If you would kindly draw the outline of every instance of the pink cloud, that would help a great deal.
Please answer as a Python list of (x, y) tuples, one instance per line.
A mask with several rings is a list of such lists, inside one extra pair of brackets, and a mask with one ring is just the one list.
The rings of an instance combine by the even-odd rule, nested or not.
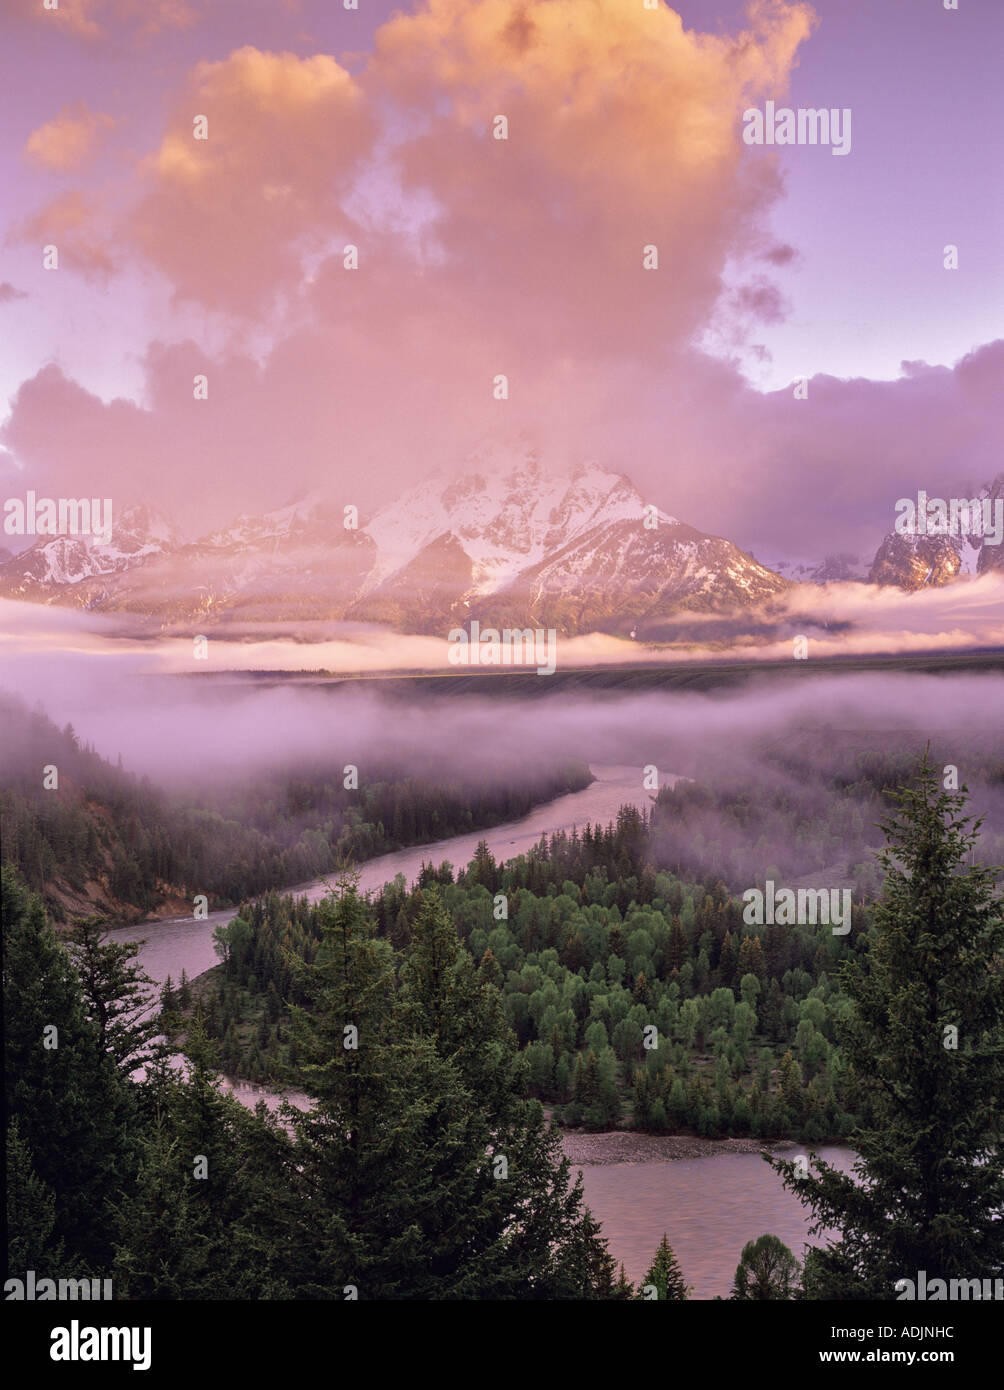
[(115, 272), (116, 264), (107, 231), (102, 225), (103, 215), (99, 202), (82, 190), (70, 190), (53, 199), (12, 229), (7, 239), (37, 244), (40, 260), (44, 246), (55, 246), (58, 252), (60, 269), (74, 270), (89, 278), (103, 279)]
[(104, 133), (114, 125), (114, 119), (105, 113), (91, 112), (83, 101), (65, 107), (58, 115), (32, 132), (25, 145), (25, 154), (29, 159), (45, 168), (59, 172), (79, 168), (91, 157)]
[(195, 7), (187, 0), (57, 0), (46, 7), (41, 0), (5, 0), (5, 14), (22, 21), (50, 25), (57, 30), (85, 40), (95, 40), (110, 30), (141, 25), (143, 34), (153, 34), (165, 29), (187, 28), (195, 23), (198, 16)]
[[(246, 46), (219, 62), (198, 64), (177, 102), (159, 148), (143, 165), (146, 191), (127, 226), (136, 249), (168, 277), (180, 297), (195, 299), (210, 307), (244, 313), (272, 308), (277, 289), (295, 290), (301, 278), (300, 252), (340, 231), (349, 239), (353, 224), (339, 206), (350, 172), (371, 147), (375, 123), (352, 76), (331, 57), (321, 54), (302, 59), (290, 53), (264, 53)], [(195, 118), (206, 118), (206, 138), (196, 138)]]
[[(630, 475), (650, 500), (702, 529), (730, 536), (765, 560), (871, 549), (891, 526), (896, 499), (917, 489), (977, 485), (998, 471), (1004, 434), (996, 401), (1004, 374), (1004, 343), (977, 348), (953, 368), (915, 363), (900, 382), (813, 378), (803, 402), (788, 389), (761, 396), (731, 364), (701, 356), (691, 345), (713, 315), (737, 347), (785, 311), (770, 274), (749, 273), (736, 290), (722, 287), (728, 261), (745, 255), (766, 273), (797, 255), (769, 231), (768, 216), (783, 186), (767, 161), (742, 158), (739, 114), (747, 103), (783, 93), (814, 18), (805, 4), (757, 4), (741, 33), (708, 35), (685, 29), (675, 12), (612, 0), (435, 0), (377, 29), (373, 58), (353, 60), (242, 48), (192, 67), (167, 104), (167, 120), (124, 189), (66, 195), (20, 228), (35, 243), (66, 240), (68, 264), (98, 277), (127, 262), (162, 276), (187, 313), (186, 327), (148, 344), (144, 405), (99, 401), (50, 366), (21, 387), (2, 437), (40, 486), (72, 494), (76, 476), (105, 495), (160, 503), (192, 535), (322, 486), (365, 509), (438, 465), (459, 470), (478, 439), (527, 432), (555, 467), (592, 458)], [(202, 345), (189, 340), (194, 308), (214, 311)], [(76, 12), (97, 22), (121, 12), (96, 0)], [(209, 400), (193, 401), (194, 374), (208, 375)], [(344, 267), (345, 243), (359, 245), (359, 269)], [(498, 373), (509, 377), (509, 400), (492, 398)], [(195, 116), (208, 117), (208, 140), (193, 139)], [(508, 140), (493, 139), (495, 116), (508, 117)], [(658, 247), (659, 269), (643, 268), (645, 246)]]

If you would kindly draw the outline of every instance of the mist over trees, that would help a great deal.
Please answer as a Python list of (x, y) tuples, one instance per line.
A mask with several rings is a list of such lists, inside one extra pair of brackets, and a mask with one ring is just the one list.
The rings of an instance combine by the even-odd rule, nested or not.
[[(313, 879), (349, 862), (519, 818), (540, 802), (588, 785), (590, 774), (584, 763), (536, 763), (501, 782), (472, 770), (465, 773), (427, 763), (424, 776), (401, 775), (372, 764), (355, 787), (346, 787), (343, 766), (325, 758), (279, 770), (238, 773), (182, 791), (167, 791), (108, 762), (79, 740), (71, 724), (61, 730), (41, 711), (30, 712), (20, 701), (0, 695), (0, 825), (3, 861), (16, 867), (58, 922), (101, 911), (109, 918), (127, 920), (177, 899), (203, 892), (214, 907), (239, 902), (246, 895)], [(42, 769), (56, 767), (60, 783), (54, 790), (43, 786)]]

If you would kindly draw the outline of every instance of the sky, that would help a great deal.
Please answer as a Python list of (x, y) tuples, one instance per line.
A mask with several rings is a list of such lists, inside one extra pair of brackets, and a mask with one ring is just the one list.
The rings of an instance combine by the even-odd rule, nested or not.
[[(641, 0), (360, 0), (353, 11), (332, 0), (58, 0), (0, 0), (4, 227), (0, 252), (0, 491), (154, 502), (192, 537), (321, 487), (365, 513), (437, 467), (458, 473), (482, 439), (529, 434), (554, 469), (593, 459), (630, 476), (652, 503), (769, 561), (873, 551), (905, 495), (965, 495), (1004, 468), (1004, 211), (999, 166), (1004, 8), (997, 0), (945, 0), (682, 1), (648, 10)], [(766, 104), (851, 110), (851, 150), (744, 145), (743, 110)], [(496, 374), (509, 377), (509, 399), (493, 399)], [(58, 246), (59, 269), (43, 269), (44, 247)], [(208, 378), (208, 400), (193, 400), (195, 375)], [(643, 268), (643, 247), (658, 247), (658, 269)], [(508, 139), (492, 138), (496, 116), (508, 118)], [(946, 245), (958, 246), (958, 269), (944, 268)], [(345, 246), (358, 247), (358, 269), (345, 268)], [(206, 116), (208, 139), (194, 138), (195, 117)]]

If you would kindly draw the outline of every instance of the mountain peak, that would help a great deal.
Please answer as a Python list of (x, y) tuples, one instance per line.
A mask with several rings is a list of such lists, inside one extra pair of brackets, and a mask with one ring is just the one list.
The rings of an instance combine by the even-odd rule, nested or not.
[(34, 547), (31, 567), (9, 560), (0, 573), (5, 594), (158, 616), (166, 625), (229, 616), (272, 623), (301, 618), (388, 623), (407, 631), (445, 634), (451, 625), (472, 616), (497, 617), (520, 626), (556, 627), (562, 633), (640, 630), (681, 605), (700, 608), (755, 603), (788, 585), (726, 540), (703, 535), (662, 511), (651, 512), (629, 478), (591, 459), (563, 468), (553, 467), (524, 438), (511, 442), (486, 441), (466, 459), (463, 473), (438, 470), (363, 521), (359, 531), (344, 529), (341, 503), (322, 489), (263, 515), (243, 515), (231, 526), (185, 546), (169, 523), (147, 509), (132, 509), (121, 518), (123, 542), (113, 559), (68, 538), (48, 538), (51, 550)]

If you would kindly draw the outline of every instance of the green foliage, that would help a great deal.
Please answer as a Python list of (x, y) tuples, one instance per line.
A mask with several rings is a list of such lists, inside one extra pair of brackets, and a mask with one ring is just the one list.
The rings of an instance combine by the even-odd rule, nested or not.
[(8, 1236), (7, 1247), (7, 1274), (12, 1277), (24, 1277), (25, 1270), (57, 1268), (63, 1257), (62, 1242), (55, 1237), (56, 1217), (55, 1197), (51, 1190), (36, 1174), (29, 1147), (21, 1137), (17, 1120), (13, 1119), (8, 1123), (6, 1135), (6, 1216)]
[[(400, 951), (413, 940), (428, 888), (436, 888), (457, 933), (504, 996), (506, 1015), (526, 1056), (530, 1093), (560, 1109), (561, 1122), (597, 1130), (620, 1124), (630, 1108), (633, 1126), (658, 1132), (690, 1132), (716, 1138), (726, 1133), (817, 1140), (843, 1138), (854, 1123), (853, 1086), (834, 1066), (833, 1015), (845, 1002), (820, 965), (818, 928), (777, 927), (766, 949), (742, 922), (741, 907), (718, 886), (683, 885), (663, 874), (663, 890), (680, 903), (682, 916), (669, 917), (645, 863), (646, 835), (643, 819), (625, 807), (616, 825), (554, 836), (501, 867), (482, 850), (465, 872), (426, 867), (412, 893), (401, 878), (376, 895), (371, 908), (379, 935)], [(289, 961), (314, 959), (321, 934), (317, 912), (304, 901), (272, 895), (243, 905), (239, 917), (215, 933), (227, 976), (218, 1021), (206, 1024), (224, 1043), (224, 1066), (255, 1081), (295, 1077), (292, 1041), (274, 1027), (277, 1002), (302, 1003)], [(772, 972), (763, 980), (729, 966), (730, 955)], [(508, 918), (494, 919), (494, 889), (506, 895)], [(608, 881), (610, 863), (632, 872), (626, 880)], [(836, 957), (827, 956), (828, 967), (854, 948), (838, 941)], [(758, 1051), (769, 1057), (766, 1073), (753, 1064)], [(855, 921), (863, 932), (868, 910), (858, 907)], [(646, 967), (629, 974), (624, 956)]]
[(738, 1301), (793, 1300), (798, 1295), (800, 1266), (790, 1249), (777, 1237), (771, 1234), (764, 1234), (744, 1246), (735, 1275), (731, 1298)]
[(849, 1135), (858, 1152), (857, 1181), (817, 1159), (804, 1177), (789, 1162), (770, 1160), (787, 1185), (814, 1212), (815, 1228), (836, 1228), (840, 1236), (814, 1258), (811, 1283), (818, 1297), (895, 1299), (895, 1282), (925, 1269), (928, 1279), (999, 1277), (1004, 1269), (1004, 1157), (999, 1102), (1004, 1086), (1004, 918), (993, 888), (994, 872), (971, 863), (978, 826), (967, 813), (967, 792), (943, 792), (926, 757), (913, 786), (895, 796), (896, 812), (883, 825), (889, 843), (881, 858), (886, 884), (875, 914), (875, 939), (868, 953), (845, 964), (841, 982), (854, 1007), (838, 1026), (844, 1056), (874, 1119)]
[(686, 1301), (692, 1289), (686, 1284), (677, 1259), (669, 1243), (667, 1234), (663, 1233), (651, 1266), (642, 1281), (640, 1293), (642, 1299), (653, 1299), (652, 1288), (656, 1291), (654, 1298), (660, 1301)]
[[(160, 1032), (157, 1017), (147, 1017), (155, 984), (133, 961), (139, 944), (109, 942), (100, 923), (94, 919), (85, 919), (74, 926), (67, 939), (68, 949), (80, 980), (87, 1012), (97, 1031), (99, 1047), (111, 1057), (119, 1071), (125, 1074), (152, 1061), (162, 1050), (154, 1042)], [(184, 1006), (184, 994), (179, 1002)]]
[(389, 944), (375, 937), (352, 884), (343, 882), (338, 896), (321, 906), (322, 943), (313, 964), (299, 969), (310, 1006), (295, 1008), (292, 1026), (301, 1050), (299, 1076), (316, 1103), (309, 1113), (289, 1115), (296, 1134), (294, 1190), (299, 1196), (293, 1281), (298, 1297), (328, 1297), (351, 1285), (362, 1298), (574, 1298), (610, 1296), (614, 1264), (582, 1202), (581, 1181), (573, 1181), (556, 1132), (545, 1124), (540, 1106), (526, 1097), (524, 1070), (497, 991), (461, 946), (435, 886), (424, 891), (399, 978)]
[(39, 900), (28, 894), (11, 869), (2, 870), (5, 1101), (8, 1119), (18, 1126), (19, 1162), (29, 1161), (42, 1187), (53, 1195), (55, 1219), (51, 1240), (65, 1243), (67, 1258), (96, 1266), (111, 1253), (103, 1215), (108, 1199), (130, 1166), (134, 1101), (125, 1075), (118, 1069), (112, 1052), (104, 1048), (99, 1027), (89, 1018), (81, 986), (69, 956), (55, 938)]

